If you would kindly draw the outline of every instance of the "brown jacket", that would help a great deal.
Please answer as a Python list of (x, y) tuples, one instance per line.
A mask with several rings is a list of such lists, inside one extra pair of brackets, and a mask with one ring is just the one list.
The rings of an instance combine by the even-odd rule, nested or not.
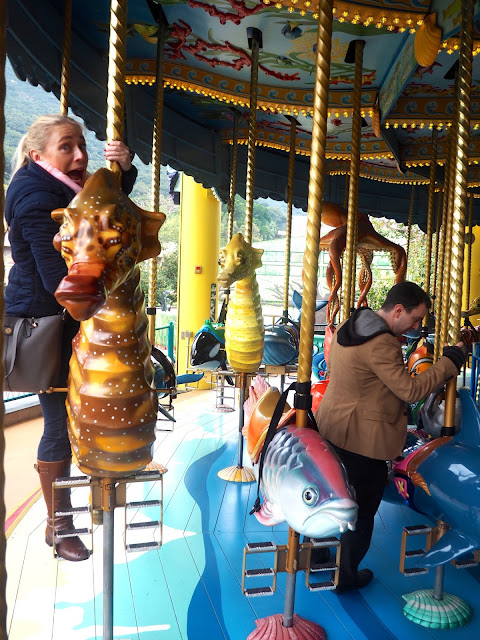
[(399, 341), (390, 333), (383, 333), (354, 346), (341, 346), (337, 340), (341, 324), (333, 336), (328, 363), (330, 380), (323, 398), (315, 415), (320, 433), (336, 446), (367, 457), (389, 461), (400, 455), (405, 442), (407, 425), (407, 403), (414, 403), (442, 386), (445, 382), (458, 374), (455, 364), (448, 357), (442, 357), (426, 371), (412, 378), (406, 370)]

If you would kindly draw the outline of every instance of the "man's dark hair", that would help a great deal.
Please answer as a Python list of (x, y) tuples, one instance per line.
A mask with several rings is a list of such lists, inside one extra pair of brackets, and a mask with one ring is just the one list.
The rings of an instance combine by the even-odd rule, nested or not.
[(397, 304), (403, 305), (406, 311), (409, 312), (414, 308), (424, 303), (429, 311), (431, 304), (431, 300), (428, 294), (423, 289), (413, 282), (405, 281), (394, 285), (388, 292), (384, 302), (381, 308), (385, 311), (389, 311)]

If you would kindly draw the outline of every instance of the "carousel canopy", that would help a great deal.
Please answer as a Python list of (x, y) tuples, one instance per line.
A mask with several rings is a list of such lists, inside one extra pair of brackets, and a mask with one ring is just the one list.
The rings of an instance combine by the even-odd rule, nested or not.
[[(297, 121), (294, 205), (307, 208), (317, 36), (317, 0), (128, 0), (125, 117), (126, 141), (144, 162), (150, 162), (155, 100), (158, 25), (165, 24), (162, 162), (187, 173), (207, 187), (212, 187), (225, 202), (229, 192), (234, 113), (239, 112), (239, 159), (237, 177), (237, 192), (245, 194), (246, 144), (248, 138), (251, 67), (251, 27), (261, 32), (258, 75), (257, 142), (254, 182), (254, 196), (285, 200), (292, 115)], [(362, 112), (359, 208), (366, 213), (407, 222), (412, 184), (416, 184), (413, 222), (425, 226), (433, 127), (438, 129), (437, 185), (443, 185), (447, 132), (454, 114), (454, 86), (458, 63), (461, 0), (335, 0), (332, 38), (324, 198), (342, 204), (350, 163), (354, 74), (353, 41), (364, 41), (361, 100)], [(105, 140), (110, 8), (109, 0), (73, 0), (69, 105), (101, 139)], [(7, 53), (17, 76), (60, 96), (64, 0), (8, 0)], [(472, 90), (469, 186), (475, 193), (480, 185), (480, 99), (480, 66), (474, 56)], [(480, 48), (480, 27), (475, 20), (474, 55)], [(480, 206), (475, 198), (474, 221), (480, 224)], [(476, 17), (480, 16), (480, 6), (476, 2)]]

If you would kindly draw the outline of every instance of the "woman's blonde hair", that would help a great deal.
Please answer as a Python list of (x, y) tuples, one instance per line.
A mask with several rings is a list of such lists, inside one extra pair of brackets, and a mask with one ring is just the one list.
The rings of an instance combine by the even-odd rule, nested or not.
[(46, 114), (37, 118), (29, 128), (27, 132), (21, 139), (18, 145), (12, 160), (12, 167), (11, 178), (23, 166), (25, 166), (30, 161), (30, 151), (35, 150), (41, 153), (47, 144), (53, 127), (68, 124), (75, 126), (83, 133), (84, 129), (83, 125), (79, 122), (71, 117), (59, 114)]

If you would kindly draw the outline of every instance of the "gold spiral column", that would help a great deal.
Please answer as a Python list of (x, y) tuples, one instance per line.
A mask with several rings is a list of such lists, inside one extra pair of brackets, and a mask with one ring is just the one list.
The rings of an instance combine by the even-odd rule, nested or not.
[[(431, 153), (428, 195), (427, 224), (427, 228), (426, 232), (427, 238), (425, 271), (425, 283), (424, 290), (430, 295), (430, 288), (432, 265), (433, 222), (434, 218), (435, 194), (435, 181), (438, 143), (438, 131), (435, 126), (432, 131)], [(428, 312), (424, 324), (428, 327)], [(408, 266), (408, 258), (407, 260), (407, 268)]]
[(437, 277), (438, 271), (439, 251), (441, 239), (440, 238), (441, 221), (442, 217), (443, 196), (443, 192), (439, 190), (437, 197), (436, 227), (435, 250), (435, 256), (433, 268), (434, 276), (434, 280), (432, 289), (433, 295), (433, 311), (436, 315), (437, 311)]
[(283, 302), (283, 317), (285, 322), (287, 322), (288, 316), (289, 283), (290, 277), (291, 245), (292, 218), (293, 196), (294, 173), (296, 150), (296, 128), (298, 123), (294, 117), (289, 116), (291, 122), (290, 137), (289, 165), (288, 169), (287, 198), (286, 244), (285, 249), (285, 268), (284, 279)]
[(250, 92), (250, 110), (247, 153), (246, 186), (245, 227), (245, 239), (250, 245), (252, 242), (253, 209), (254, 191), (255, 150), (256, 138), (256, 119), (257, 103), (259, 51), (261, 44), (261, 32), (255, 28), (251, 28), (251, 35), (249, 36), (251, 51), (251, 69)]
[[(297, 379), (300, 383), (310, 382), (311, 371), (317, 284), (318, 262), (324, 177), (330, 65), (333, 6), (333, 0), (320, 0), (318, 10), (318, 26), (312, 125), (312, 135), (307, 215), (306, 246), (304, 257), (302, 316)], [(297, 426), (305, 426), (307, 421), (307, 411), (297, 411)]]
[[(318, 15), (317, 52), (315, 70), (311, 151), (307, 216), (306, 245), (304, 260), (302, 314), (297, 379), (297, 386), (294, 403), (296, 410), (296, 427), (306, 427), (308, 411), (311, 407), (311, 398), (310, 387), (317, 284), (318, 262), (324, 175), (327, 122), (333, 11), (333, 0), (319, 0)], [(299, 534), (289, 526), (286, 565), (287, 576), (283, 622), (283, 626), (289, 628), (294, 626), (294, 606), (296, 575), (298, 564)]]
[[(124, 96), (126, 61), (127, 6), (127, 0), (111, 0), (110, 23), (109, 52), (107, 106), (107, 142), (123, 140), (124, 128)], [(107, 161), (107, 168), (121, 176), (121, 169), (118, 163)]]
[(351, 150), (350, 183), (348, 203), (347, 229), (346, 244), (344, 262), (345, 280), (342, 318), (347, 319), (355, 302), (355, 286), (356, 252), (358, 221), (358, 202), (361, 132), (361, 102), (363, 59), (363, 50), (366, 43), (362, 40), (355, 40), (355, 60), (354, 83), (352, 105), (353, 109), (352, 118), (352, 135)]
[[(163, 117), (164, 87), (164, 50), (166, 27), (163, 22), (158, 24), (158, 34), (156, 56), (156, 79), (155, 110), (153, 126), (152, 147), (152, 211), (159, 211), (160, 207), (160, 184)], [(157, 291), (157, 257), (149, 259), (148, 264), (149, 279), (148, 288), (148, 318), (149, 326), (148, 330), (150, 342), (154, 345), (155, 341), (156, 299)]]
[(469, 239), (467, 251), (467, 269), (466, 273), (465, 294), (465, 309), (468, 309), (470, 304), (471, 279), (472, 257), (472, 246), (474, 237), (473, 228), (473, 193), (468, 194), (469, 206), (468, 226), (469, 232)]
[(435, 333), (434, 362), (440, 357), (440, 350), (446, 340), (446, 329), (442, 333), (442, 326), (447, 327), (446, 317), (443, 315), (448, 304), (448, 297), (445, 284), (445, 276), (448, 270), (446, 266), (448, 241), (448, 212), (451, 187), (450, 180), (453, 161), (452, 155), (453, 143), (453, 128), (450, 128), (447, 135), (447, 141), (444, 184), (440, 245), (439, 254), (439, 259), (437, 273), (437, 284), (436, 291), (438, 292), (436, 304), (436, 311), (437, 319)]
[(450, 299), (451, 311), (449, 315), (449, 337), (452, 342), (456, 342), (459, 338), (462, 298), (464, 258), (464, 241), (465, 223), (468, 199), (467, 180), (469, 152), (470, 124), (471, 87), (472, 79), (472, 61), (474, 5), (474, 0), (463, 0), (461, 13), (462, 19), (462, 32), (459, 56), (458, 91), (458, 109), (456, 133), (456, 153), (454, 173), (453, 208), (453, 220), (451, 250), (451, 262)]
[[(0, 418), (0, 638), (7, 638), (6, 621), (7, 610), (6, 599), (6, 577), (5, 558), (6, 546), (5, 525), (6, 511), (4, 499), (5, 483), (4, 460), (5, 456), (4, 413), (2, 410)], [(5, 79), (6, 46), (5, 35), (7, 20), (7, 13), (6, 2), (0, 2), (0, 175), (4, 176), (5, 162), (4, 149), (5, 127), (5, 113), (4, 109), (6, 92)], [(5, 275), (3, 258), (4, 236), (4, 221), (2, 215), (0, 239), (0, 245), (2, 252), (2, 258), (0, 268), (0, 277), (3, 284)], [(3, 354), (3, 328), (4, 300), (2, 294), (0, 304), (0, 353)], [(0, 186), (0, 210), (4, 212), (4, 190), (2, 182)], [(3, 394), (4, 367), (2, 354), (1, 377), (0, 375), (2, 398)]]
[(63, 116), (68, 114), (68, 103), (70, 79), (70, 65), (71, 43), (71, 32), (72, 10), (72, 0), (64, 0), (64, 24), (63, 39), (62, 62), (61, 78), (60, 97), (60, 112)]
[(239, 121), (240, 115), (238, 110), (234, 109), (233, 134), (231, 156), (231, 169), (229, 190), (228, 213), (228, 242), (232, 239), (233, 235), (235, 204), (236, 186), (238, 159), (238, 139)]
[(414, 203), (415, 191), (415, 185), (412, 184), (410, 198), (409, 213), (408, 217), (407, 236), (407, 246), (406, 250), (407, 266), (408, 271), (408, 261), (410, 249), (411, 237), (411, 232), (413, 216)]
[[(461, 4), (461, 22), (458, 82), (458, 101), (455, 144), (453, 145), (456, 151), (453, 172), (454, 187), (453, 192), (451, 253), (450, 266), (451, 272), (449, 289), (450, 295), (450, 311), (448, 319), (448, 336), (450, 344), (459, 341), (462, 298), (464, 255), (465, 216), (468, 195), (467, 186), (470, 128), (470, 110), (471, 98), (474, 0), (464, 0)], [(441, 435), (453, 435), (455, 424), (455, 411), (456, 381), (452, 380), (447, 384), (445, 408), (445, 420)]]

